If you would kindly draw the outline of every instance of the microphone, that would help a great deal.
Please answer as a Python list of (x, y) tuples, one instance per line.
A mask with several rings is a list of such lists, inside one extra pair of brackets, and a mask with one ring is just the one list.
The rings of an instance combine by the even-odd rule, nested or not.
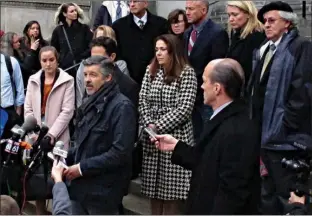
[(37, 121), (33, 116), (29, 116), (27, 117), (26, 117), (25, 121), (21, 127), (19, 125), (15, 125), (11, 130), (12, 134), (12, 140), (16, 141), (16, 143), (19, 139), (23, 139), (26, 134), (27, 133), (36, 129), (37, 125)]
[(41, 126), (40, 131), (38, 137), (36, 141), (33, 145), (33, 147), (36, 151), (37, 150), (39, 145), (47, 133), (48, 133), (49, 129), (46, 125), (42, 124), (42, 128)]
[(24, 124), (20, 127), (21, 126), (15, 125), (11, 130), (12, 134), (12, 138), (11, 138), (7, 140), (7, 144), (5, 148), (5, 151), (9, 154), (7, 158), (7, 162), (8, 162), (10, 158), (10, 154), (18, 155), (20, 144), (19, 142), (21, 138), (22, 140), (26, 134), (27, 133), (31, 131), (35, 130), (35, 129), (37, 125), (37, 120), (32, 116), (28, 116), (25, 120)]
[(67, 158), (67, 156), (68, 152), (65, 150), (64, 149), (65, 145), (64, 147), (64, 142), (62, 141), (58, 141), (57, 143), (56, 141), (55, 147), (53, 149), (53, 153), (55, 157), (53, 157), (57, 160), (57, 164), (59, 162), (60, 158)]

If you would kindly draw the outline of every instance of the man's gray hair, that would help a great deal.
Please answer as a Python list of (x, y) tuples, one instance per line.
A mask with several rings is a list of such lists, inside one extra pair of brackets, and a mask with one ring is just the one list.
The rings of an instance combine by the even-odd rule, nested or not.
[(201, 2), (203, 2), (207, 9), (207, 13), (209, 10), (209, 0), (201, 0)]
[(298, 23), (298, 17), (296, 13), (283, 11), (278, 11), (280, 16), (284, 19), (290, 22), (291, 22), (292, 26), (292, 27), (296, 27)]
[(112, 60), (108, 58), (103, 56), (92, 56), (82, 62), (83, 65), (86, 66), (100, 65), (100, 71), (103, 75), (103, 77), (108, 77), (106, 76), (112, 75), (113, 78), (115, 67), (113, 61), (110, 61)]
[(219, 83), (223, 85), (226, 93), (230, 98), (235, 99), (242, 97), (243, 95), (244, 86), (245, 80), (244, 72), (240, 64), (236, 61), (232, 59), (227, 58), (223, 60), (222, 60), (215, 65), (213, 70), (209, 77), (212, 83)]

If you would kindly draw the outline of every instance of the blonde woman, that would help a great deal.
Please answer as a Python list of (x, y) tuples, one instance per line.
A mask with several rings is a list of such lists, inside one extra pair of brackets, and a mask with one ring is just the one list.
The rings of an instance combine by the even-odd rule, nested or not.
[(252, 1), (227, 1), (227, 7), (228, 21), (229, 33), (231, 36), (231, 44), (228, 52), (227, 57), (237, 60), (241, 65), (245, 73), (245, 87), (248, 82), (250, 75), (252, 72), (252, 54), (254, 49), (259, 48), (260, 44), (264, 41), (265, 37), (263, 30), (263, 26), (257, 18), (257, 9), (255, 5)]
[[(77, 4), (73, 3), (63, 3), (58, 9), (55, 15), (55, 21), (58, 26), (54, 30), (52, 34), (51, 42), (51, 46), (54, 46), (60, 55), (59, 67), (63, 69), (67, 69), (80, 62), (84, 59), (90, 56), (89, 45), (92, 39), (93, 35), (88, 25), (87, 25), (82, 22), (86, 22), (86, 19), (81, 8)], [(66, 72), (76, 78), (76, 72), (77, 68), (73, 67), (74, 68)]]
[(99, 26), (94, 32), (93, 37), (93, 39), (103, 36), (101, 37), (107, 37), (111, 38), (116, 41), (116, 36), (114, 31), (110, 26), (103, 25)]

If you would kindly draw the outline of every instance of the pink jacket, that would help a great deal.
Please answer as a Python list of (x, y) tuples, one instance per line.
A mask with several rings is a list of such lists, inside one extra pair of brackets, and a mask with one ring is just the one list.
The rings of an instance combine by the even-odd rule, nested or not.
[[(70, 135), (68, 126), (70, 121), (73, 116), (75, 107), (75, 99), (74, 82), (74, 78), (67, 73), (60, 69), (60, 73), (58, 78), (55, 83), (48, 97), (46, 105), (45, 118), (45, 124), (50, 128), (48, 133), (55, 137), (56, 141), (60, 140), (64, 142), (66, 149), (69, 147)], [(39, 125), (41, 125), (41, 91), (40, 87), (42, 70), (29, 77), (24, 107), (24, 112), (25, 118), (30, 115), (33, 115), (36, 119)]]

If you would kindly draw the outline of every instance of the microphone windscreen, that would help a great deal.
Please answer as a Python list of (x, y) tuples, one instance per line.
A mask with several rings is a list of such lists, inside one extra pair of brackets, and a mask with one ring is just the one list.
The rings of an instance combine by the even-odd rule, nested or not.
[(21, 126), (24, 131), (27, 132), (35, 130), (37, 125), (37, 120), (32, 116), (27, 116), (25, 120), (25, 121), (22, 126)]
[(57, 141), (55, 144), (54, 148), (64, 149), (64, 145), (65, 146), (63, 141)]

